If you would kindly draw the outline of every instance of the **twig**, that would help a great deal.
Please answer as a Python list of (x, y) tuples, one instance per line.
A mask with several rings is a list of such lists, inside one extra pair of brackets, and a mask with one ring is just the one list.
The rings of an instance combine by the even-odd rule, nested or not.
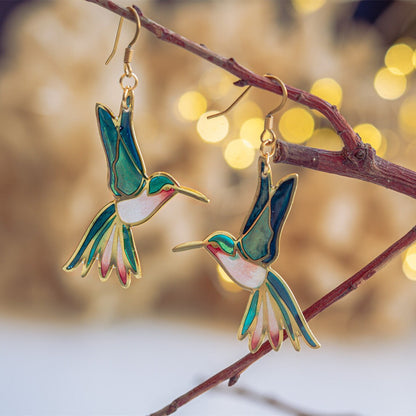
[[(256, 392), (252, 390), (240, 386), (232, 389), (232, 393), (239, 395), (246, 399), (250, 399), (259, 403), (268, 405), (285, 413), (290, 414), (294, 416), (359, 416), (356, 414), (348, 413), (333, 413), (313, 412), (300, 409), (294, 406), (274, 397)], [(225, 389), (220, 390), (229, 392), (229, 389)], [(217, 388), (213, 391), (217, 391), (220, 389)]]
[[(357, 288), (362, 283), (371, 277), (383, 266), (394, 257), (416, 240), (416, 227), (413, 227), (408, 233), (394, 243), (368, 264), (355, 274), (316, 302), (303, 312), (305, 317), (308, 321)], [(269, 342), (265, 342), (256, 353), (247, 355), (205, 381), (186, 393), (177, 398), (164, 408), (150, 415), (151, 416), (160, 416), (169, 415), (176, 411), (177, 409), (208, 390), (223, 382), (239, 375), (255, 362), (271, 351), (272, 349)]]
[[(350, 177), (377, 184), (412, 197), (416, 199), (416, 173), (410, 170), (392, 163), (376, 156), (373, 148), (369, 144), (364, 144), (335, 106), (316, 96), (305, 91), (286, 85), (289, 99), (318, 111), (326, 117), (342, 140), (344, 144), (342, 152), (325, 151), (304, 146), (292, 144), (279, 140), (274, 160), (276, 162), (302, 166), (321, 171)], [(210, 50), (205, 46), (194, 42), (166, 28), (143, 15), (140, 9), (134, 6), (139, 14), (142, 26), (154, 34), (159, 39), (178, 46), (222, 68), (240, 79), (236, 84), (241, 86), (250, 85), (281, 95), (282, 91), (280, 87), (269, 79), (258, 75), (241, 65), (232, 58), (225, 58)], [(99, 5), (126, 18), (134, 21), (134, 17), (130, 11), (109, 0), (85, 0)]]

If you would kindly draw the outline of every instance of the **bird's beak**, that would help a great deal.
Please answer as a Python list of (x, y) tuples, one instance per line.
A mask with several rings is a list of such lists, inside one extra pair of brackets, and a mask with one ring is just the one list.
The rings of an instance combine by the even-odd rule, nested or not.
[(193, 242), (188, 242), (180, 244), (172, 248), (173, 253), (174, 252), (177, 252), (189, 250), (191, 249), (204, 247), (206, 246), (206, 242), (204, 241), (191, 241)]
[(178, 192), (204, 202), (209, 202), (209, 200), (206, 196), (199, 192), (190, 188), (178, 186), (175, 186), (174, 189)]

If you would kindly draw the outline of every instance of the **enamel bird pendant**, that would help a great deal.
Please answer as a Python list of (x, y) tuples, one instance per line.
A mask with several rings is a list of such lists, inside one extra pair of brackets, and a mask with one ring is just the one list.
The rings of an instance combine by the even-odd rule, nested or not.
[(109, 186), (114, 196), (114, 200), (105, 206), (92, 221), (77, 248), (64, 267), (64, 271), (70, 271), (83, 262), (82, 277), (87, 274), (97, 259), (101, 280), (106, 280), (115, 267), (122, 286), (126, 288), (130, 285), (131, 275), (141, 278), (141, 268), (131, 230), (132, 226), (140, 225), (148, 220), (169, 200), (178, 193), (192, 197), (201, 201), (208, 202), (207, 198), (201, 193), (192, 189), (180, 186), (178, 182), (169, 174), (161, 172), (154, 173), (149, 177), (146, 173), (145, 166), (136, 140), (132, 122), (134, 102), (133, 91), (128, 91), (123, 99), (118, 117), (114, 116), (108, 108), (101, 104), (96, 104), (96, 113), (98, 125), (108, 164), (108, 178)]
[(299, 337), (303, 336), (306, 344), (313, 348), (319, 348), (319, 343), (310, 329), (294, 296), (288, 285), (278, 273), (270, 267), (278, 255), (279, 243), (281, 231), (292, 204), (297, 184), (297, 174), (292, 174), (282, 179), (276, 186), (272, 185), (271, 171), (265, 158), (261, 156), (259, 160), (259, 173), (258, 186), (253, 205), (237, 239), (227, 232), (221, 231), (212, 233), (203, 241), (184, 243), (175, 247), (172, 251), (181, 251), (199, 247), (205, 247), (235, 283), (250, 292), (249, 300), (237, 336), (241, 340), (249, 336), (249, 349), (253, 353), (259, 349), (263, 341), (267, 337), (273, 349), (278, 350), (283, 340), (283, 331), (286, 330), (288, 337), (296, 350), (300, 350)]

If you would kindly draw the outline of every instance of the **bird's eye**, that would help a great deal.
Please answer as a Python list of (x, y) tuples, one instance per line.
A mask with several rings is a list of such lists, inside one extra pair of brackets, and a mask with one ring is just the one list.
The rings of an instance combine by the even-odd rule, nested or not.
[(160, 189), (164, 191), (168, 191), (172, 190), (172, 186), (170, 185), (165, 185)]
[(217, 242), (212, 241), (211, 243), (210, 241), (210, 245), (214, 248), (216, 249), (221, 247), (220, 246)]

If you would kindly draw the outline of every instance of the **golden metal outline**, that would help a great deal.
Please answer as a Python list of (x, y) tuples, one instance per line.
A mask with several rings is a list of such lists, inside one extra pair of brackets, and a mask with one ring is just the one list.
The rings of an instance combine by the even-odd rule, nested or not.
[[(131, 61), (132, 47), (136, 42), (140, 32), (141, 27), (141, 23), (140, 18), (136, 10), (132, 7), (126, 8), (131, 11), (135, 17), (136, 23), (136, 31), (134, 36), (132, 40), (129, 44), (126, 49), (125, 56), (125, 63), (130, 63)], [(118, 46), (119, 40), (124, 19), (121, 15), (120, 19), (112, 51), (104, 64), (107, 65), (111, 61), (115, 54)]]

